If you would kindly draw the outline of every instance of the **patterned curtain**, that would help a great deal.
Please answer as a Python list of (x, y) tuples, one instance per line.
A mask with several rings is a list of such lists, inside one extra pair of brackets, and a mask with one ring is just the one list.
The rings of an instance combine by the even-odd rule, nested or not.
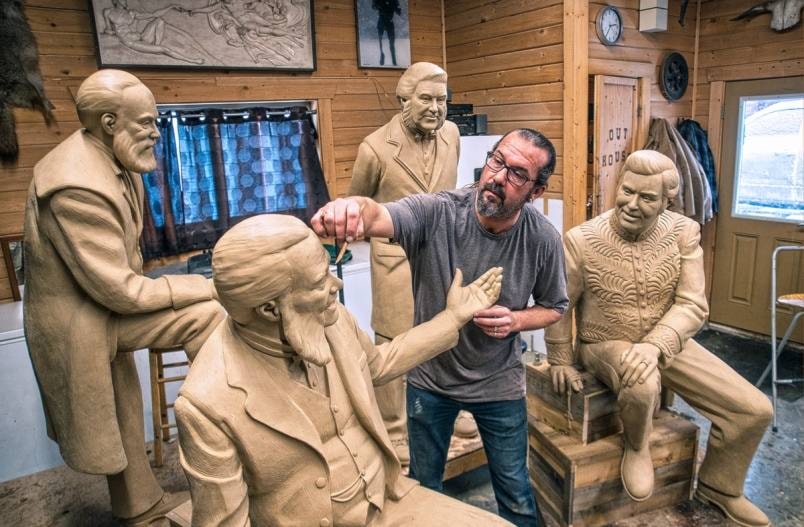
[(240, 221), (256, 214), (271, 213), (291, 214), (309, 223), (311, 215), (329, 199), (316, 147), (316, 132), (305, 108), (291, 109), (279, 113), (251, 108), (241, 116), (224, 118), (222, 111), (194, 112), (174, 117), (172, 122), (166, 124), (157, 154), (159, 163), (157, 171), (144, 175), (147, 197), (146, 215), (153, 228), (145, 228), (143, 235), (143, 254), (146, 259), (211, 247), (228, 228)]

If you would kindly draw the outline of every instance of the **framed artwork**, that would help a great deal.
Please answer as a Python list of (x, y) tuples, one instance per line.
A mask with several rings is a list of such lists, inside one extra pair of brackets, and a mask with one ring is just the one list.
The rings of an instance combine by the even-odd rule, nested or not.
[(94, 27), (99, 67), (155, 67), (186, 68), (314, 71), (315, 67), (315, 50), (313, 12), (313, 0), (90, 0), (90, 9)]
[(411, 63), (408, 0), (356, 0), (357, 37), (358, 45), (358, 66), (364, 68), (379, 68), (406, 69)]
[(13, 300), (18, 301), (22, 299), (22, 287), (24, 283), (23, 246), (23, 234), (16, 235), (0, 236), (0, 248), (11, 290)]

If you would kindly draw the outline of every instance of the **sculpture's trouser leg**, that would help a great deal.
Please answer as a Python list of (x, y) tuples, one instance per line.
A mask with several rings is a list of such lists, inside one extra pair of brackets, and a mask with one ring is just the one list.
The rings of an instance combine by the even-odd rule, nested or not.
[[(382, 386), (375, 386), (375, 395), (387, 431), (392, 442), (407, 439), (406, 387), (406, 376), (401, 376)], [(376, 333), (375, 338), (375, 343), (379, 345), (392, 340)]]
[(142, 394), (133, 355), (129, 352), (148, 347), (163, 348), (184, 345), (189, 356), (194, 357), (211, 332), (225, 316), (225, 312), (217, 302), (209, 301), (195, 304), (178, 310), (168, 309), (145, 314), (117, 318), (117, 331), (118, 353), (112, 362), (112, 380), (115, 392), (116, 412), (128, 465), (122, 472), (107, 477), (113, 513), (117, 518), (132, 518), (147, 511), (162, 498), (163, 492), (151, 469), (145, 447)]
[(772, 417), (772, 407), (767, 397), (725, 363), (693, 340), (689, 340), (683, 349), (662, 372), (662, 382), (712, 422), (705, 458), (699, 472), (699, 480), (708, 486), (724, 494), (735, 496), (741, 495), (746, 474), (757, 448)]
[(507, 521), (494, 514), (429, 489), (420, 486), (416, 486), (400, 500), (386, 499), (384, 507), (381, 513), (375, 510), (374, 514), (368, 524), (371, 527), (396, 527), (406, 525), (414, 525), (418, 527), (441, 527), (445, 525), (468, 526), (486, 526), (491, 527), (512, 525)]
[(640, 450), (649, 445), (649, 440), (652, 429), (652, 420), (660, 398), (661, 378), (657, 369), (642, 383), (637, 383), (632, 386), (622, 386), (620, 380), (626, 369), (619, 359), (625, 351), (631, 347), (632, 343), (624, 341), (609, 341), (595, 344), (581, 344), (580, 349), (581, 361), (584, 367), (610, 388), (618, 397), (618, 403), (625, 439), (633, 450)]

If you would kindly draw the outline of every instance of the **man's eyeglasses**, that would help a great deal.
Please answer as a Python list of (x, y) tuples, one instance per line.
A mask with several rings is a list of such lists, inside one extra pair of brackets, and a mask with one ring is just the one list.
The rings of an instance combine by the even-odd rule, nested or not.
[(491, 171), (496, 173), (500, 171), (504, 168), (506, 169), (506, 180), (516, 187), (521, 187), (530, 181), (536, 181), (535, 179), (531, 179), (527, 176), (529, 175), (527, 170), (520, 168), (515, 168), (507, 165), (501, 157), (494, 152), (487, 152), (486, 165)]

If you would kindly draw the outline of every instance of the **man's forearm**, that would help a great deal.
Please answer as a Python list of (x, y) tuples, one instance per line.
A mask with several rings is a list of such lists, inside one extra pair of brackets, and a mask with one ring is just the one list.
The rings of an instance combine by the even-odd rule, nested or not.
[(562, 314), (554, 309), (540, 306), (534, 306), (521, 310), (512, 312), (514, 321), (511, 330), (517, 332), (540, 329), (545, 328), (557, 322), (562, 318)]

